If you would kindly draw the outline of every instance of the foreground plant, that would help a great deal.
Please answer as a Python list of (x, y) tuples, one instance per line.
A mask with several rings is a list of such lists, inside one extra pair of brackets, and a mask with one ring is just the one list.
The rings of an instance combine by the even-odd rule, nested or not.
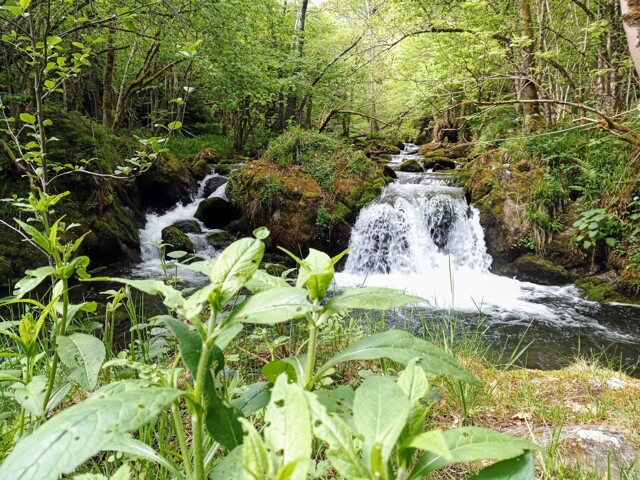
[[(385, 310), (423, 301), (419, 298), (386, 288), (348, 289), (327, 299), (327, 292), (334, 278), (334, 266), (345, 252), (333, 258), (313, 249), (305, 259), (296, 258), (300, 270), (294, 287), (286, 279), (258, 270), (268, 230), (261, 228), (254, 232), (255, 237), (235, 241), (214, 261), (204, 261), (182, 266), (209, 276), (209, 284), (188, 295), (158, 280), (113, 279), (149, 294), (160, 295), (171, 314), (155, 318), (177, 338), (181, 361), (166, 370), (120, 358), (106, 363), (103, 368), (125, 367), (138, 371), (143, 380), (118, 381), (103, 387), (82, 403), (61, 412), (18, 443), (0, 468), (0, 477), (53, 479), (70, 472), (101, 450), (123, 451), (161, 464), (177, 478), (249, 478), (305, 479), (309, 475), (314, 443), (321, 442), (327, 445), (325, 456), (335, 470), (345, 478), (381, 478), (418, 479), (454, 462), (486, 459), (510, 461), (490, 468), (514, 469), (523, 478), (532, 478), (533, 464), (529, 452), (536, 445), (485, 429), (469, 427), (445, 432), (437, 431), (421, 432), (431, 406), (428, 376), (445, 376), (478, 386), (479, 381), (444, 351), (404, 331), (392, 330), (363, 338), (317, 366), (317, 329), (330, 318), (351, 309)], [(301, 318), (307, 321), (308, 336), (305, 354), (269, 362), (262, 371), (268, 381), (250, 385), (236, 398), (224, 379), (225, 351), (246, 324), (272, 325)], [(355, 391), (345, 385), (332, 389), (317, 388), (335, 365), (350, 361), (372, 360), (385, 358), (407, 366), (397, 379), (374, 376), (364, 381)], [(176, 464), (129, 435), (169, 406), (181, 460)], [(264, 410), (264, 429), (258, 434), (250, 415)], [(191, 382), (180, 382), (181, 363), (190, 374)], [(243, 286), (254, 294), (242, 302), (238, 294)], [(188, 412), (192, 431), (186, 433), (181, 419)]]

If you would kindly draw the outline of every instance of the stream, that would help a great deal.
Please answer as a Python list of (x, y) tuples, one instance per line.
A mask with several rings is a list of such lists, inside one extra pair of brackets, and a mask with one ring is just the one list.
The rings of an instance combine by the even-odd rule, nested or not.
[[(364, 285), (396, 288), (424, 297), (428, 302), (413, 309), (405, 309), (386, 317), (386, 321), (419, 333), (423, 328), (477, 332), (490, 344), (489, 354), (506, 360), (515, 351), (531, 343), (519, 360), (530, 368), (552, 369), (562, 367), (579, 355), (602, 354), (601, 361), (637, 371), (640, 349), (640, 308), (620, 304), (604, 305), (582, 299), (576, 285), (543, 286), (493, 274), (490, 270), (492, 260), (487, 251), (478, 211), (466, 201), (464, 193), (450, 174), (436, 172), (413, 173), (397, 172), (398, 179), (384, 189), (380, 197), (362, 209), (352, 229), (350, 244), (356, 247), (350, 252), (343, 270), (336, 275), (337, 289)], [(177, 205), (163, 214), (149, 214), (144, 229), (139, 230), (142, 244), (142, 261), (131, 270), (133, 277), (160, 278), (162, 273), (157, 249), (149, 244), (159, 239), (163, 228), (182, 220), (197, 221), (203, 233), (189, 234), (198, 257), (215, 258), (220, 252), (208, 244), (205, 237), (220, 230), (208, 230), (193, 216), (200, 201), (209, 196), (224, 196), (225, 179), (213, 172), (205, 178), (190, 203)], [(408, 159), (421, 159), (413, 153), (417, 147), (408, 144), (401, 154), (392, 156), (390, 165), (395, 168)], [(197, 282), (196, 273), (181, 269), (180, 276), (188, 282)], [(221, 186), (207, 195), (205, 185), (213, 179)]]

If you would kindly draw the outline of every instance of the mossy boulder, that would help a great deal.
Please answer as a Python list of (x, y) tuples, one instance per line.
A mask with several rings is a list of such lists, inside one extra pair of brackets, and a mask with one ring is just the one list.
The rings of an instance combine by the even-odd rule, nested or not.
[(209, 245), (217, 249), (222, 249), (229, 245), (233, 240), (233, 236), (229, 232), (225, 231), (221, 231), (213, 233), (206, 236), (206, 240)]
[(201, 180), (205, 178), (211, 171), (211, 167), (203, 160), (199, 160), (194, 163), (192, 169), (193, 176), (197, 180)]
[(195, 162), (203, 161), (207, 164), (213, 165), (218, 163), (222, 158), (218, 150), (212, 147), (204, 149), (198, 153), (195, 157)]
[(536, 255), (526, 255), (518, 258), (504, 269), (502, 273), (515, 276), (518, 280), (546, 285), (563, 285), (571, 283), (575, 280), (576, 276), (563, 267), (555, 264)]
[(446, 157), (430, 157), (432, 158), (425, 159), (423, 163), (425, 170), (430, 170), (434, 172), (444, 170), (454, 170), (456, 167), (456, 162)]
[(418, 161), (414, 160), (406, 160), (398, 167), (398, 171), (405, 172), (410, 172), (414, 173), (423, 172), (424, 170), (423, 168)]
[(447, 152), (444, 148), (439, 148), (434, 150), (423, 152), (425, 153), (420, 153), (423, 157), (428, 158), (436, 157), (440, 158), (444, 157), (448, 157)]
[(191, 220), (184, 220), (175, 222), (172, 226), (178, 229), (182, 232), (186, 234), (193, 233), (198, 234), (196, 233), (201, 233), (202, 230), (200, 226), (197, 221)]
[(418, 153), (423, 156), (426, 156), (435, 151), (442, 151), (444, 154), (444, 148), (442, 143), (440, 142), (430, 142), (432, 143), (427, 143), (419, 147)]
[(194, 252), (193, 244), (189, 237), (175, 226), (170, 226), (162, 229), (161, 236), (163, 243), (169, 244), (165, 248), (165, 252), (182, 251), (190, 253)]
[(222, 198), (217, 197), (213, 197), (204, 200), (199, 204), (194, 216), (204, 224), (208, 228), (214, 229), (224, 227), (234, 220), (240, 218), (242, 212), (239, 208)]
[(137, 185), (144, 206), (155, 210), (162, 210), (173, 206), (179, 202), (188, 200), (192, 191), (197, 183), (188, 165), (170, 153), (166, 153), (146, 172), (137, 177)]
[(295, 252), (300, 252), (312, 247), (336, 253), (347, 247), (350, 235), (350, 223), (354, 221), (360, 208), (367, 202), (377, 197), (391, 179), (383, 175), (384, 164), (378, 163), (327, 135), (322, 135), (295, 129), (271, 143), (264, 158), (248, 163), (232, 174), (226, 195), (243, 210), (242, 220), (234, 223), (234, 229), (246, 235), (254, 228), (263, 225), (269, 227), (271, 246), (279, 245)]

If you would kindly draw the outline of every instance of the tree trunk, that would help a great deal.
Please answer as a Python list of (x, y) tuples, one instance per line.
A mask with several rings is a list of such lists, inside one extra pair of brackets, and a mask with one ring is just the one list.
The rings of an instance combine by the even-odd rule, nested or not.
[[(530, 0), (520, 0), (519, 5), (519, 17), (522, 37), (526, 38), (529, 42), (521, 49), (522, 57), (521, 72), (524, 77), (520, 94), (520, 99), (528, 101), (539, 99), (537, 87), (531, 78), (535, 64), (535, 39), (532, 25), (532, 21)], [(542, 126), (542, 121), (539, 104), (535, 102), (524, 103), (524, 113), (525, 119), (524, 124), (525, 130), (529, 132), (537, 130)]]
[(111, 129), (113, 122), (113, 75), (115, 59), (114, 40), (114, 29), (112, 25), (109, 28), (107, 49), (103, 77), (102, 108), (102, 123), (107, 129)]
[(637, 0), (620, 0), (620, 5), (623, 19), (623, 23), (630, 53), (638, 76), (640, 76), (640, 5)]
[(371, 20), (374, 13), (370, 0), (366, 0), (368, 32), (368, 37), (369, 43), (368, 48), (369, 86), (369, 94), (371, 118), (370, 119), (370, 131), (372, 135), (379, 131), (379, 126), (376, 119), (377, 111), (375, 81), (375, 67), (374, 36), (373, 29), (371, 25)]

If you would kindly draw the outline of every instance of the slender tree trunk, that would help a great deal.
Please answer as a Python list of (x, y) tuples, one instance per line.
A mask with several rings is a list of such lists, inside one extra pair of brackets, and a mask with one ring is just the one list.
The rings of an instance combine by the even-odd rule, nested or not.
[[(521, 67), (523, 79), (522, 87), (520, 93), (520, 99), (529, 101), (539, 99), (538, 92), (536, 85), (531, 79), (535, 65), (535, 39), (532, 25), (531, 4), (531, 0), (519, 0), (519, 17), (522, 35), (528, 42), (522, 49), (522, 62)], [(539, 103), (534, 102), (524, 103), (524, 110), (525, 120), (524, 125), (526, 131), (534, 131), (538, 129), (542, 126), (542, 121)]]
[(114, 39), (114, 29), (112, 25), (109, 28), (107, 49), (103, 74), (102, 108), (102, 123), (108, 130), (113, 126), (113, 94), (112, 90), (113, 86), (113, 73), (115, 60)]
[(637, 73), (640, 77), (640, 6), (636, 0), (620, 0), (620, 4), (622, 15), (624, 28), (627, 39), (629, 50)]
[(374, 13), (370, 0), (366, 0), (366, 9), (368, 29), (368, 39), (369, 43), (368, 48), (369, 88), (369, 94), (371, 118), (370, 121), (370, 131), (373, 135), (379, 131), (379, 126), (376, 119), (377, 113), (375, 78), (375, 54), (374, 35), (371, 23), (372, 17)]

